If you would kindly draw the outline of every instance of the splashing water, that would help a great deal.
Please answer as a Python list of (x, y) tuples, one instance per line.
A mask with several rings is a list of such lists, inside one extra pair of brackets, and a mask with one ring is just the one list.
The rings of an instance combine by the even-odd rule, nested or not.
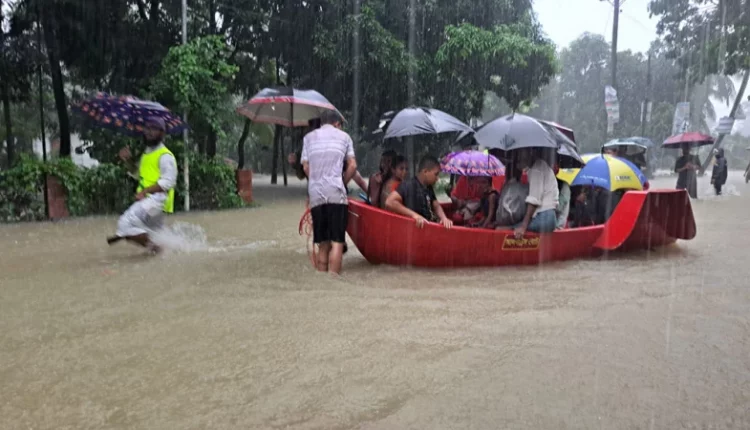
[(266, 248), (277, 245), (277, 242), (273, 240), (267, 240), (255, 241), (248, 243), (239, 243), (235, 241), (222, 241), (215, 244), (209, 243), (205, 231), (201, 226), (184, 222), (177, 222), (157, 232), (152, 232), (151, 237), (156, 244), (169, 251), (186, 253), (197, 252), (225, 252), (235, 250), (242, 250)]
[(200, 226), (193, 224), (182, 222), (177, 222), (159, 231), (151, 233), (151, 237), (154, 242), (163, 248), (173, 251), (187, 252), (206, 251), (209, 247), (207, 237), (204, 229)]

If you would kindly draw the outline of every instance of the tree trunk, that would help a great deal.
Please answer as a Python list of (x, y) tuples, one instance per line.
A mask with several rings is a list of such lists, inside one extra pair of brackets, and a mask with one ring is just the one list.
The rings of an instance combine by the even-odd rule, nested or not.
[(278, 162), (279, 154), (279, 150), (282, 128), (279, 124), (275, 126), (274, 140), (272, 154), (271, 184), (277, 184)]
[(13, 166), (15, 155), (15, 143), (12, 131), (12, 122), (10, 108), (10, 96), (7, 81), (6, 81), (1, 84), (0, 90), (2, 93), (2, 99), (6, 132), (6, 150), (8, 163), (8, 167)]
[(287, 167), (287, 162), (285, 162), (283, 157), (285, 153), (284, 144), (284, 143), (283, 139), (280, 139), (280, 146), (282, 157), (282, 169), (284, 186), (286, 187), (288, 185), (287, 170), (286, 165)]
[(213, 129), (211, 129), (207, 140), (206, 149), (206, 154), (207, 158), (211, 159), (216, 155), (218, 135)]
[(238, 170), (243, 170), (245, 163), (245, 145), (246, 141), (250, 133), (251, 119), (245, 119), (243, 130), (237, 145), (238, 165)]
[(67, 102), (64, 87), (63, 77), (58, 53), (53, 19), (50, 15), (49, 8), (46, 8), (42, 14), (43, 23), (42, 26), (52, 82), (55, 105), (57, 111), (59, 124), (60, 144), (59, 157), (70, 157), (71, 151), (70, 124), (67, 109)]

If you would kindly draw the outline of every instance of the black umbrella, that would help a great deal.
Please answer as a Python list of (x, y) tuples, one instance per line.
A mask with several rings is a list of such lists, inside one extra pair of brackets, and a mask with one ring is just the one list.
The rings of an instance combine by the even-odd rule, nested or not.
[(487, 148), (495, 148), (507, 151), (525, 148), (550, 148), (557, 149), (564, 144), (576, 149), (576, 144), (556, 128), (528, 116), (516, 113), (498, 118), (482, 126), (475, 134), (475, 138), (479, 144)]
[(468, 132), (473, 132), (472, 128), (454, 117), (442, 111), (436, 109), (419, 107), (413, 107), (404, 109), (397, 113), (388, 124), (384, 139), (421, 135), (432, 135), (455, 132), (455, 133)]

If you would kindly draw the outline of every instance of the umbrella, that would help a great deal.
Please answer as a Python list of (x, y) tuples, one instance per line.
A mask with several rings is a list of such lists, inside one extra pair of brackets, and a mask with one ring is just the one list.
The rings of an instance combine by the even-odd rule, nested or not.
[(505, 174), (505, 169), (502, 163), (495, 157), (480, 151), (462, 151), (449, 154), (442, 160), (441, 165), (442, 172), (463, 176), (482, 176), (486, 177), (501, 176)]
[(561, 169), (558, 173), (557, 177), (572, 186), (580, 186), (589, 185), (603, 188), (611, 191), (628, 189), (629, 190), (643, 190), (648, 182), (644, 174), (632, 163), (625, 159), (604, 154), (587, 154), (582, 157), (587, 163), (582, 169)]
[(255, 122), (273, 124), (289, 127), (307, 126), (310, 120), (319, 118), (325, 110), (339, 111), (323, 95), (313, 90), (302, 90), (289, 87), (279, 87), (277, 88), (265, 88), (248, 101), (244, 103), (235, 110)]
[(442, 111), (436, 109), (419, 107), (413, 107), (404, 109), (397, 113), (393, 118), (388, 126), (384, 137), (385, 139), (392, 138), (430, 134), (430, 135), (454, 132), (458, 133), (463, 132), (473, 132), (472, 128), (456, 118)]
[(116, 96), (105, 93), (100, 93), (93, 97), (71, 107), (72, 111), (86, 118), (87, 122), (99, 127), (106, 128), (131, 136), (141, 136), (146, 119), (150, 117), (159, 117), (164, 120), (167, 134), (179, 134), (188, 127), (181, 119), (159, 103), (139, 99), (132, 96)]
[(554, 122), (550, 121), (543, 120), (539, 120), (540, 122), (544, 124), (555, 128), (572, 141), (575, 142), (575, 138), (574, 131), (571, 129)]
[(393, 119), (396, 113), (395, 111), (389, 111), (381, 115), (377, 126), (366, 133), (364, 140), (374, 140), (380, 138), (382, 138), (388, 126)]
[(632, 137), (628, 138), (623, 138), (610, 140), (601, 147), (604, 148), (624, 148), (626, 155), (634, 155), (644, 153), (650, 148), (654, 146), (652, 141), (648, 139), (639, 137)]
[(525, 115), (519, 114), (510, 114), (496, 119), (486, 124), (479, 129), (474, 136), (478, 143), (487, 148), (495, 148), (507, 151), (525, 148), (545, 148), (558, 149), (563, 145), (567, 145), (573, 150), (577, 149), (576, 144), (555, 127)]
[(678, 148), (687, 145), (692, 147), (699, 146), (710, 145), (714, 143), (714, 137), (697, 132), (688, 132), (672, 136), (667, 139), (663, 142), (662, 147), (669, 148)]

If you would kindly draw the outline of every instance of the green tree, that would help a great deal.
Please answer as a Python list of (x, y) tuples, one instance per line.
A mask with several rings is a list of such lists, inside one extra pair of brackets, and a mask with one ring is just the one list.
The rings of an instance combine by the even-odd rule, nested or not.
[[(228, 62), (229, 50), (221, 36), (208, 36), (194, 39), (189, 44), (172, 47), (163, 61), (162, 69), (152, 82), (151, 91), (164, 100), (171, 100), (174, 108), (181, 111), (186, 110), (196, 117), (206, 122), (216, 134), (224, 138), (225, 132), (222, 126), (221, 119), (229, 105), (229, 83), (239, 68)], [(213, 158), (216, 151), (216, 146), (207, 148), (206, 155)]]

